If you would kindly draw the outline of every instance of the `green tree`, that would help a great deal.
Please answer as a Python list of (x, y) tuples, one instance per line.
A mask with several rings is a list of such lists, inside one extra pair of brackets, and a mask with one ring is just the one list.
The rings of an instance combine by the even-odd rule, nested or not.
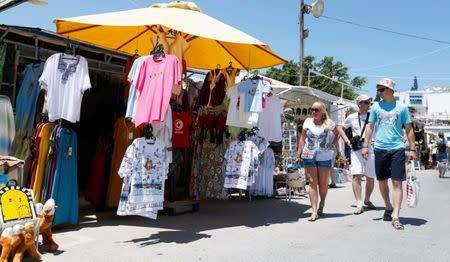
[[(337, 78), (338, 81), (348, 84), (353, 87), (345, 86), (343, 97), (349, 99), (353, 99), (357, 96), (355, 88), (359, 88), (367, 83), (367, 78), (359, 76), (351, 78), (348, 72), (349, 70), (342, 62), (333, 60), (335, 58), (331, 56), (327, 56), (317, 63), (314, 56), (309, 55), (304, 58), (304, 69), (305, 75), (304, 80), (306, 83), (309, 70), (313, 70), (319, 72), (324, 75)], [(270, 68), (265, 75), (271, 78), (293, 85), (299, 85), (299, 79), (298, 75), (299, 69), (299, 64), (291, 60), (280, 68)], [(326, 78), (311, 74), (310, 87), (318, 89), (337, 96), (341, 96), (341, 91), (342, 85)]]
[(411, 87), (411, 91), (417, 91), (419, 89), (418, 85), (418, 81), (416, 75), (414, 78), (413, 85)]

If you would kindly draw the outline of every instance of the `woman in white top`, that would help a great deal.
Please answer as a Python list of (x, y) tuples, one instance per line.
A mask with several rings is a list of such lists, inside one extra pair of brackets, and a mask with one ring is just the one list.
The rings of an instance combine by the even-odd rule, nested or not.
[[(309, 182), (310, 189), (309, 192), (312, 210), (312, 213), (309, 221), (313, 222), (317, 220), (320, 215), (322, 215), (328, 188), (328, 183), (332, 166), (332, 161), (335, 146), (339, 139), (339, 135), (334, 122), (330, 120), (327, 113), (325, 104), (321, 102), (315, 102), (311, 108), (312, 117), (306, 119), (303, 124), (302, 134), (299, 141), (298, 152), (298, 156), (303, 162)], [(318, 205), (318, 190), (320, 197), (320, 202)]]

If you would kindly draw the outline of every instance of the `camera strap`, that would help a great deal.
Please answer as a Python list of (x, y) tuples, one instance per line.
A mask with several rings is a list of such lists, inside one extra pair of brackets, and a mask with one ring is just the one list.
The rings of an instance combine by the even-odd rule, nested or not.
[[(367, 124), (368, 122), (370, 112), (368, 112), (367, 115), (366, 119), (364, 123), (363, 130), (362, 128), (361, 133), (360, 137), (362, 138)], [(358, 120), (360, 128), (361, 128), (360, 114), (358, 111)]]

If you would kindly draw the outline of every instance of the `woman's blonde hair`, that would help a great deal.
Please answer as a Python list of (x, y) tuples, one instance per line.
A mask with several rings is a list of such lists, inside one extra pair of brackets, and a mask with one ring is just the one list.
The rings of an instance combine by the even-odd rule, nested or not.
[(327, 111), (326, 105), (322, 102), (318, 101), (319, 102), (314, 102), (312, 106), (316, 105), (321, 110), (322, 114), (322, 127), (324, 130), (325, 131), (329, 131), (329, 117)]

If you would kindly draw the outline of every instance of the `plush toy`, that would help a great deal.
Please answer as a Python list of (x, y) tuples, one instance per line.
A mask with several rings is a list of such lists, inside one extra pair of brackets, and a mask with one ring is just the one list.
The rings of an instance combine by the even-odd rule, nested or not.
[(21, 262), (26, 252), (28, 252), (34, 260), (40, 260), (42, 255), (40, 253), (37, 248), (35, 244), (36, 235), (35, 234), (35, 223), (33, 222), (27, 222), (23, 227), (19, 236), (21, 240), (20, 239), (20, 243), (17, 247), (14, 257), (13, 262)]
[(16, 225), (15, 230), (13, 228), (9, 227), (4, 229), (1, 235), (0, 240), (0, 245), (2, 246), (2, 250), (0, 258), (0, 262), (7, 262), (11, 253), (13, 253), (15, 249), (18, 245), (19, 244), (21, 239), (20, 240), (19, 234), (21, 233), (21, 229), (22, 225)]
[(42, 245), (48, 245), (48, 249), (50, 252), (58, 250), (58, 244), (54, 241), (53, 236), (51, 229), (51, 225), (54, 218), (54, 215), (57, 208), (53, 199), (48, 199), (44, 205), (40, 203), (36, 204), (36, 213), (39, 220), (40, 233), (42, 234)]

